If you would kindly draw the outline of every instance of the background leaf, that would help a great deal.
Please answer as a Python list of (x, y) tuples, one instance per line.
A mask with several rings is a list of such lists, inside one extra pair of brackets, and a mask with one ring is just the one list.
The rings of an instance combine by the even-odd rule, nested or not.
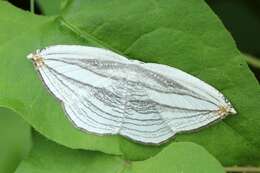
[(201, 173), (205, 172), (216, 173), (225, 173), (219, 162), (200, 146), (192, 143), (174, 143), (165, 148), (161, 153), (156, 156), (145, 161), (132, 162), (124, 160), (117, 156), (108, 155), (103, 153), (97, 152), (70, 149), (63, 147), (42, 137), (43, 136), (36, 135), (34, 139), (35, 143), (30, 156), (25, 161), (24, 160), (16, 171), (16, 173), (26, 173), (30, 172), (39, 173), (75, 173), (73, 172), (82, 173), (101, 173), (105, 172), (110, 173), (156, 173), (160, 172), (167, 173)]
[(14, 172), (14, 171), (22, 159), (24, 159), (27, 155), (31, 147), (31, 133), (29, 125), (15, 113), (7, 109), (1, 108), (0, 109), (0, 150), (1, 148), (0, 155), (0, 172), (5, 173), (10, 173)]
[(62, 7), (66, 4), (68, 0), (37, 0), (35, 1), (39, 4), (40, 8), (42, 11), (44, 15), (52, 15), (59, 14), (61, 11)]
[(35, 16), (17, 9), (4, 2), (0, 3), (0, 16), (4, 16), (0, 20), (3, 25), (0, 29), (0, 56), (1, 60), (0, 69), (0, 105), (14, 109), (38, 131), (53, 140), (68, 147), (103, 151), (107, 153), (117, 154), (132, 160), (141, 160), (154, 155), (167, 145), (155, 147), (137, 144), (118, 136), (108, 136), (102, 137), (83, 133), (73, 127), (71, 123), (66, 119), (59, 103), (47, 91), (43, 86), (31, 64), (25, 57), (30, 51), (53, 44), (74, 44), (93, 45), (101, 47), (105, 47), (125, 55), (139, 60), (166, 64), (179, 68), (211, 84), (223, 92), (232, 102), (238, 111), (238, 115), (228, 117), (222, 122), (193, 134), (178, 135), (175, 141), (193, 141), (203, 146), (225, 165), (239, 165), (256, 164), (260, 158), (260, 138), (257, 137), (260, 131), (260, 113), (258, 104), (260, 100), (259, 86), (248, 68), (232, 39), (221, 23), (208, 7), (202, 0), (187, 0), (137, 1), (116, 0), (106, 1), (75, 0), (68, 3), (61, 16), (47, 17)]

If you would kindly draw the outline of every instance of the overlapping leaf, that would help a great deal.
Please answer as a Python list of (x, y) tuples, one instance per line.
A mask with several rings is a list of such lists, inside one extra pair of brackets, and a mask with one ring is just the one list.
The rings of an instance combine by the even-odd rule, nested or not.
[(182, 142), (178, 143), (174, 143), (168, 146), (159, 154), (154, 157), (144, 161), (130, 161), (124, 160), (117, 156), (108, 155), (103, 153), (90, 151), (76, 150), (66, 148), (47, 140), (41, 136), (37, 135), (35, 138), (35, 144), (29, 157), (24, 161), (21, 164), (16, 171), (16, 173), (26, 173), (30, 172), (39, 173), (75, 173), (73, 172), (82, 173), (101, 173), (105, 172), (110, 173), (156, 173), (160, 172), (167, 173), (200, 173), (204, 172), (217, 173), (225, 173), (219, 162), (201, 147), (192, 143)]
[(25, 123), (23, 119), (13, 112), (7, 109), (1, 108), (0, 109), (0, 146), (1, 150), (0, 159), (0, 172), (3, 173), (9, 173), (14, 172), (14, 171), (22, 159), (24, 159), (27, 155), (31, 147), (31, 135), (30, 126), (26, 123)]

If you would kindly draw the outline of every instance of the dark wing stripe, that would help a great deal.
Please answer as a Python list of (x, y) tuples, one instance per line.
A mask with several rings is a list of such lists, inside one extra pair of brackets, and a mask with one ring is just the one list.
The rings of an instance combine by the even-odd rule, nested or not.
[[(155, 88), (154, 88), (143, 83), (142, 84), (143, 86), (152, 90), (162, 93), (175, 94), (180, 95), (184, 95), (198, 99), (212, 104), (216, 106), (217, 106), (216, 103), (213, 102), (200, 96), (199, 96), (195, 93), (190, 93), (188, 92), (192, 92), (186, 88), (187, 87), (182, 86), (183, 91), (175, 92), (177, 91), (163, 91), (159, 89)], [(49, 60), (61, 62), (71, 65), (74, 65), (81, 68), (85, 70), (87, 70), (97, 75), (104, 77), (109, 77), (104, 74), (98, 73), (90, 69), (87, 69), (86, 66), (82, 65), (82, 64), (75, 62), (69, 62), (65, 60), (50, 58), (46, 59)], [(121, 79), (119, 78), (110, 76), (110, 78), (117, 81)], [(70, 59), (65, 57), (64, 57), (64, 59)], [(75, 61), (75, 59), (72, 60)], [(174, 82), (176, 82), (175, 80)]]

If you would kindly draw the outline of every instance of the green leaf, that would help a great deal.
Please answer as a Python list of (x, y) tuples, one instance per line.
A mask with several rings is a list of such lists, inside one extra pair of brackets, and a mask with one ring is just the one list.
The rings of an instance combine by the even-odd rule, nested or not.
[(14, 171), (20, 162), (28, 153), (30, 149), (31, 145), (31, 137), (30, 128), (27, 123), (26, 123), (15, 113), (7, 109), (1, 108), (0, 109), (0, 151), (0, 172), (5, 173), (10, 173), (14, 172)]
[(16, 173), (26, 173), (30, 172), (37, 173), (75, 173), (73, 172), (82, 173), (101, 173), (105, 172), (110, 173), (156, 173), (160, 172), (167, 173), (200, 173), (204, 172), (217, 173), (224, 173), (224, 170), (219, 162), (204, 149), (196, 144), (186, 142), (174, 143), (165, 148), (162, 152), (154, 157), (144, 161), (130, 161), (124, 160), (117, 156), (108, 155), (100, 152), (77, 150), (69, 149), (48, 140), (39, 135), (35, 135), (35, 143), (29, 157), (24, 161), (20, 165), (16, 171)]
[(41, 10), (44, 15), (52, 15), (59, 14), (61, 12), (62, 6), (64, 6), (66, 4), (68, 0), (36, 0), (37, 4), (39, 4)]
[(231, 101), (240, 114), (228, 118), (197, 133), (177, 135), (176, 139), (171, 141), (190, 141), (200, 144), (221, 161), (224, 165), (255, 165), (260, 158), (260, 140), (259, 136), (260, 128), (260, 109), (258, 105), (260, 98), (259, 86), (236, 47), (234, 42), (219, 20), (202, 0), (164, 0), (160, 1), (152, 0), (145, 1), (135, 0), (130, 1), (122, 0), (101, 1), (79, 0), (71, 0), (59, 16), (49, 17), (36, 16), (13, 7), (4, 2), (0, 2), (0, 21), (2, 25), (0, 29), (0, 105), (15, 110), (38, 131), (48, 138), (68, 147), (101, 151), (108, 153), (120, 155), (131, 160), (141, 160), (152, 156), (168, 145), (152, 146), (137, 144), (122, 137), (116, 136), (98, 136), (84, 133), (77, 129), (67, 120), (59, 103), (43, 86), (31, 64), (24, 56), (38, 48), (54, 44), (72, 44), (93, 45), (110, 49), (129, 57), (148, 62), (153, 62), (171, 65), (192, 74), (214, 86), (224, 93)]

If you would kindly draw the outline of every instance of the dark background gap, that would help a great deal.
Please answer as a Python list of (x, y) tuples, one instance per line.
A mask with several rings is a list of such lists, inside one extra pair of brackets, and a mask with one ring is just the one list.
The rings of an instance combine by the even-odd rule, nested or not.
[[(216, 0), (205, 0), (212, 9), (219, 17), (222, 21), (225, 26), (231, 34), (236, 42), (239, 49), (242, 53), (248, 54), (258, 58), (260, 61), (260, 1), (258, 0)], [(260, 83), (260, 68), (256, 68), (249, 64), (249, 66), (254, 73)]]
[[(15, 4), (15, 6), (27, 11), (30, 11), (30, 0), (8, 0), (8, 2), (12, 3), (14, 6)], [(42, 12), (37, 2), (35, 0), (34, 3), (34, 12), (37, 14), (42, 14)]]
[[(225, 26), (231, 34), (236, 42), (238, 47), (243, 53), (255, 56), (260, 60), (260, 1), (256, 0), (216, 0), (205, 0), (212, 9), (219, 17), (222, 21)], [(9, 0), (12, 4), (18, 7), (28, 11), (30, 10), (30, 0)], [(249, 66), (254, 73), (259, 82), (260, 80), (260, 68), (256, 68), (249, 64)], [(40, 7), (35, 0), (35, 14), (42, 14)]]

